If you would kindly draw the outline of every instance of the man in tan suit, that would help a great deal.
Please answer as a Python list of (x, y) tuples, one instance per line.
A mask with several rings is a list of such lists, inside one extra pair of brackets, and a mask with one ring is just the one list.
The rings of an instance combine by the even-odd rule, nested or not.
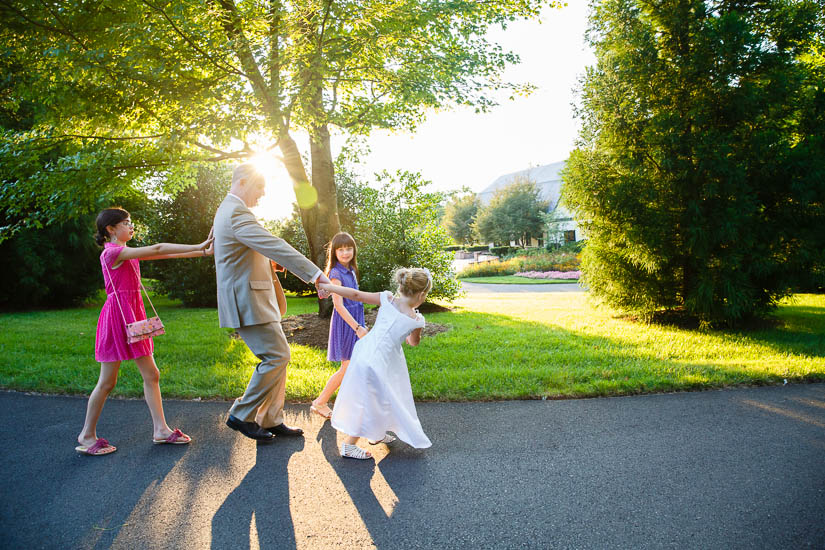
[[(270, 260), (273, 260), (306, 282), (318, 284), (329, 281), (320, 269), (283, 240), (272, 235), (257, 220), (250, 210), (264, 194), (265, 180), (252, 163), (244, 163), (235, 168), (229, 193), (217, 210), (214, 220), (214, 256), (216, 267), (219, 321), (221, 327), (234, 328), (260, 361), (250, 379), (244, 395), (236, 400), (231, 408), (226, 422), (229, 427), (257, 440), (271, 440), (275, 435), (301, 435), (303, 430), (284, 425), (283, 407), (285, 394), (286, 368), (290, 358), (290, 349), (280, 323), (281, 319), (276, 292), (282, 292), (279, 285), (275, 286)], [(320, 291), (319, 296), (326, 297), (326, 293)]]

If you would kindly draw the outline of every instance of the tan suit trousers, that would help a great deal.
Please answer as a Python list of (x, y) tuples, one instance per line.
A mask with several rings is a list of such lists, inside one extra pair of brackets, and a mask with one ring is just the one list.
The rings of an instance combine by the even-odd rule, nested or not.
[(228, 413), (242, 421), (250, 422), (255, 421), (262, 427), (267, 428), (284, 423), (283, 409), (285, 398), (286, 368), (291, 356), (288, 342), (279, 321), (274, 321), (269, 323), (240, 327), (236, 330), (252, 352), (260, 361), (252, 375), (243, 396), (236, 400)]

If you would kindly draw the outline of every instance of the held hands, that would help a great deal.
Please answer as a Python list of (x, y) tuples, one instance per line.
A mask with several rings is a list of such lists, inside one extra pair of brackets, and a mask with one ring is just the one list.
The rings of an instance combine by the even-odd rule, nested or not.
[(316, 289), (318, 293), (319, 299), (327, 299), (330, 295), (329, 286), (331, 283), (330, 279), (324, 274), (322, 272), (315, 281)]
[(369, 329), (368, 329), (364, 326), (359, 325), (355, 330), (356, 336), (360, 339), (364, 337), (369, 331)]

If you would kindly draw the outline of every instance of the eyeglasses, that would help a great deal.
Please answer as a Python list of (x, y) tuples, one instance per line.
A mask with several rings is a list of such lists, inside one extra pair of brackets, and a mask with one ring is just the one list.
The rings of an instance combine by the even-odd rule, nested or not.
[(123, 221), (119, 223), (122, 224), (128, 227), (133, 228), (134, 228), (134, 224), (130, 221), (126, 220)]

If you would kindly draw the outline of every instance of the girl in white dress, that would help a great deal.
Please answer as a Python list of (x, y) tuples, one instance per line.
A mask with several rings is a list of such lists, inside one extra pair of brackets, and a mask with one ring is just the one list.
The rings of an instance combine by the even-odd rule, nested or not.
[(394, 296), (390, 291), (371, 293), (332, 284), (320, 284), (321, 289), (364, 303), (380, 305), (376, 321), (370, 332), (355, 344), (348, 369), (341, 384), (332, 417), (332, 426), (346, 435), (341, 448), (341, 457), (367, 460), (372, 457), (371, 453), (357, 446), (358, 438), (365, 437), (372, 444), (393, 442), (396, 438), (386, 432), (393, 431), (398, 438), (416, 448), (427, 448), (432, 444), (424, 433), (416, 413), (405, 357), (402, 348), (403, 341), (413, 346), (418, 345), (425, 320), (415, 309), (424, 302), (432, 286), (432, 278), (428, 270), (420, 268), (403, 268), (396, 271), (393, 277), (398, 286), (398, 293)]

